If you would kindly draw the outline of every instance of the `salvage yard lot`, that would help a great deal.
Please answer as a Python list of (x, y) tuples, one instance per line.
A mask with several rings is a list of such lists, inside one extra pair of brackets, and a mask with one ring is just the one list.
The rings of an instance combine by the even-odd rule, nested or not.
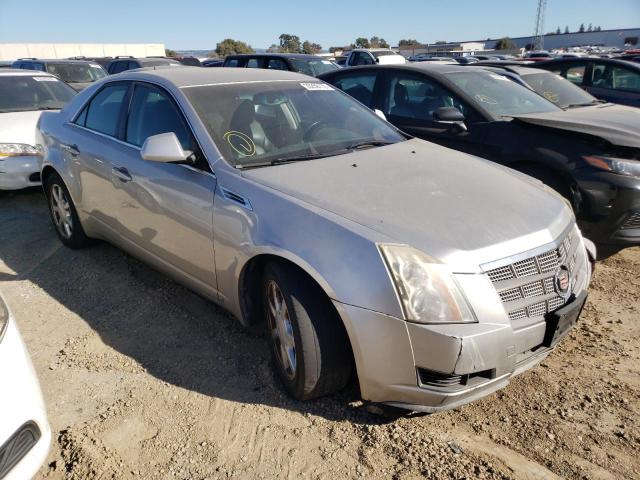
[(41, 192), (0, 193), (0, 288), (13, 310), (39, 376), (53, 430), (52, 448), (40, 477), (53, 479), (116, 478), (340, 478), (354, 475), (369, 478), (555, 478), (640, 478), (640, 374), (640, 246), (625, 250), (597, 265), (587, 306), (576, 329), (542, 365), (514, 379), (507, 388), (476, 403), (446, 413), (385, 418), (365, 412), (354, 388), (338, 395), (306, 403), (290, 400), (271, 372), (266, 342), (243, 332), (238, 323), (221, 310), (104, 242), (81, 252), (65, 249), (55, 236)]

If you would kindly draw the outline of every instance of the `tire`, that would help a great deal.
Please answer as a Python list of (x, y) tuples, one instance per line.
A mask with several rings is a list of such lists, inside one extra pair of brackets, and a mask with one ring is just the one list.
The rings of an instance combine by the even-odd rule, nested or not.
[[(348, 336), (330, 301), (324, 292), (309, 278), (293, 267), (277, 262), (266, 264), (262, 286), (263, 301), (268, 341), (271, 347), (272, 359), (275, 370), (289, 394), (297, 400), (306, 400), (331, 394), (340, 390), (346, 385), (351, 376), (353, 361)], [(277, 297), (281, 299), (280, 315), (276, 315), (277, 311), (276, 302)]]
[(90, 238), (86, 236), (79, 219), (74, 205), (68, 190), (61, 177), (56, 173), (52, 173), (47, 178), (44, 185), (51, 219), (57, 234), (61, 242), (66, 246), (73, 249), (79, 249), (89, 246), (92, 242)]

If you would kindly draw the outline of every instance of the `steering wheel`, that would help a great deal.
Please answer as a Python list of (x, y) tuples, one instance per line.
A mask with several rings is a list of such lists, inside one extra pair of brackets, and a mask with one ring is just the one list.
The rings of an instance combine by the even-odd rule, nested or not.
[(310, 141), (317, 132), (319, 130), (323, 127), (329, 127), (331, 126), (329, 122), (324, 120), (319, 120), (314, 122), (307, 128), (303, 134), (303, 141)]

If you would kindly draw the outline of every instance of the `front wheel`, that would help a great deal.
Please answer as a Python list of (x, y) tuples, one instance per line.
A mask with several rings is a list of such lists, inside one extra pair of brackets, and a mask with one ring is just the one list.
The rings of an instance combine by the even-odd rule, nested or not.
[(263, 302), (274, 367), (286, 389), (295, 399), (304, 400), (315, 398), (333, 393), (343, 388), (350, 378), (352, 369), (352, 356), (346, 332), (327, 296), (314, 282), (293, 267), (275, 262), (267, 265), (263, 280)]
[(45, 190), (48, 201), (50, 216), (56, 230), (58, 236), (64, 245), (70, 248), (77, 249), (88, 246), (91, 242), (84, 232), (80, 222), (74, 205), (70, 195), (61, 177), (57, 173), (53, 173), (46, 179), (45, 186)]

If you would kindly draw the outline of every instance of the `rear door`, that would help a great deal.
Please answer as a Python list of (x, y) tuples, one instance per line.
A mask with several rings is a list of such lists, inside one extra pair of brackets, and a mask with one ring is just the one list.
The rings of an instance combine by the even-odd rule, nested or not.
[[(196, 283), (196, 287), (215, 288), (213, 248), (212, 210), (216, 179), (205, 160), (186, 120), (172, 97), (163, 89), (152, 84), (136, 82), (133, 87), (129, 109), (123, 135), (126, 153), (113, 161), (112, 182), (116, 187), (116, 202), (120, 233), (131, 247), (161, 267), (172, 271), (188, 282)], [(174, 164), (146, 161), (141, 158), (140, 149), (149, 136), (174, 131), (185, 150), (194, 152), (196, 165)]]
[(590, 73), (590, 81), (585, 89), (596, 97), (610, 102), (633, 106), (640, 107), (640, 71), (615, 64), (604, 62), (593, 61)]
[(377, 103), (376, 98), (379, 90), (378, 86), (382, 71), (377, 69), (354, 69), (337, 74), (328, 78), (327, 81), (346, 93), (353, 97), (369, 108), (373, 109), (377, 108)]
[(97, 92), (74, 119), (65, 127), (68, 131), (61, 149), (69, 164), (73, 166), (80, 183), (82, 191), (79, 207), (89, 215), (93, 221), (97, 222), (108, 237), (117, 241), (118, 222), (117, 217), (117, 203), (115, 199), (115, 187), (111, 179), (112, 160), (122, 157), (127, 150), (118, 138), (129, 89), (129, 82), (114, 82), (107, 84)]

